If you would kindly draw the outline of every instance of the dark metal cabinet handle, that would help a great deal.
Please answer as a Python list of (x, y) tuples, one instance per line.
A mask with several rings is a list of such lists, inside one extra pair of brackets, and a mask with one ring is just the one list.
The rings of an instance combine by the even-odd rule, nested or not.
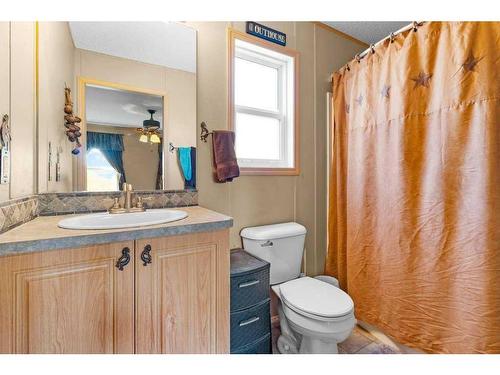
[(123, 271), (124, 267), (130, 262), (130, 249), (127, 247), (126, 247), (122, 249), (122, 254), (118, 260), (116, 264), (116, 267), (121, 271)]
[(260, 319), (261, 318), (256, 316), (244, 321), (241, 321), (239, 324), (240, 327), (248, 325), (256, 322), (260, 320)]
[(254, 280), (250, 281), (238, 284), (238, 288), (243, 288), (252, 286), (260, 283), (260, 280)]
[(141, 254), (141, 259), (143, 262), (143, 266), (147, 266), (147, 264), (151, 264), (152, 262), (152, 258), (150, 252), (152, 248), (149, 244), (145, 246), (144, 249)]

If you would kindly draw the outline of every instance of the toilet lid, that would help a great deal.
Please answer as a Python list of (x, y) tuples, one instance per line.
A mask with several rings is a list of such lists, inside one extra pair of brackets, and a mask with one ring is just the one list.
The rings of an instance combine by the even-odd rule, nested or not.
[(310, 314), (325, 317), (339, 317), (349, 314), (354, 309), (354, 304), (349, 295), (338, 288), (325, 282), (309, 277), (303, 277), (286, 282), (280, 285), (280, 293), (283, 300), (287, 305)]

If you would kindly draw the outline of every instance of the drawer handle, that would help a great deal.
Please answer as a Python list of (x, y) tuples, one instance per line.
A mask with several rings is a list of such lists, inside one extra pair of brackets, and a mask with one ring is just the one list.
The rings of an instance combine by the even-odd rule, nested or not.
[(273, 246), (273, 242), (268, 240), (269, 241), (265, 241), (267, 242), (261, 244), (260, 246), (263, 247), (269, 247)]
[(255, 280), (251, 281), (238, 284), (238, 287), (241, 288), (249, 287), (260, 283), (260, 280)]
[(115, 266), (121, 271), (123, 271), (124, 267), (130, 262), (130, 250), (128, 247), (124, 247), (122, 250), (122, 254), (118, 260)]
[(260, 320), (260, 317), (253, 317), (249, 319), (244, 321), (241, 321), (239, 324), (240, 327), (248, 325), (256, 322)]
[(147, 264), (151, 264), (152, 262), (152, 258), (150, 253), (151, 251), (151, 245), (147, 244), (144, 248), (142, 253), (141, 254), (141, 259), (143, 262), (143, 266), (147, 266)]

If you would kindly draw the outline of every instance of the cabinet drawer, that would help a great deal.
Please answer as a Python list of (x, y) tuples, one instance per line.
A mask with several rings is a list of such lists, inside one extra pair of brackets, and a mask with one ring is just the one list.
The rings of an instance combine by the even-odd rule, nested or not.
[(271, 334), (267, 334), (262, 338), (250, 344), (243, 347), (237, 349), (231, 352), (233, 354), (271, 354)]
[(268, 268), (264, 268), (252, 273), (250, 273), (240, 276), (235, 276), (231, 277), (231, 311), (241, 310), (259, 303), (269, 298), (269, 272)]
[(251, 308), (233, 313), (231, 315), (231, 321), (230, 342), (231, 350), (245, 346), (270, 333), (270, 307), (269, 298), (266, 301)]

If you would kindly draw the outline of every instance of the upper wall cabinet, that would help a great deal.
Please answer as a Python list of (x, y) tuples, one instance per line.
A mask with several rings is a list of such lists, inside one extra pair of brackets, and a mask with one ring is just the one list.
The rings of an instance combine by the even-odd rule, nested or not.
[[(40, 192), (97, 191), (117, 191), (126, 182), (141, 190), (194, 188), (194, 179), (187, 179), (182, 169), (194, 167), (196, 160), (194, 148), (196, 144), (196, 31), (180, 23), (148, 22), (41, 22), (38, 26), (39, 66), (38, 83), (39, 87), (38, 130), (38, 183)], [(188, 155), (188, 162), (179, 163), (179, 149)], [(65, 88), (69, 89), (65, 100), (73, 103), (65, 108), (71, 113), (64, 113)]]

